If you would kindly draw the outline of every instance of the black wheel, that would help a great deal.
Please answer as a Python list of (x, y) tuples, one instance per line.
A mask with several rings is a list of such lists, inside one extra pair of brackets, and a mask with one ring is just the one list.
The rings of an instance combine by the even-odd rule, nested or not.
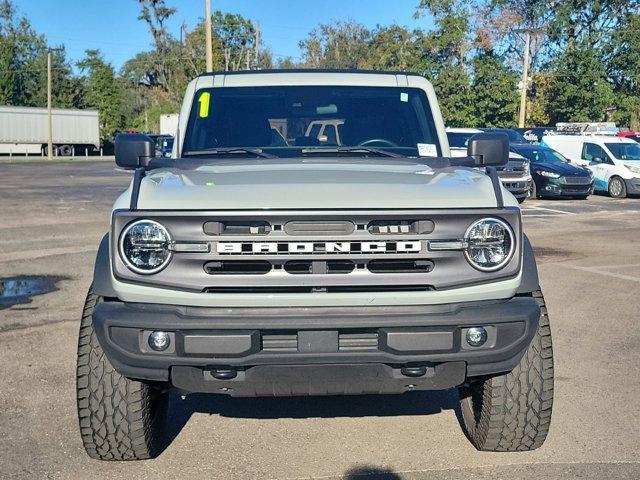
[(97, 340), (92, 323), (93, 308), (102, 300), (90, 289), (87, 295), (80, 326), (77, 361), (77, 405), (81, 437), (86, 451), (91, 458), (103, 460), (137, 460), (153, 458), (161, 452), (168, 399), (168, 394), (156, 386), (126, 378), (117, 373), (106, 357)]
[(539, 327), (526, 353), (514, 370), (506, 374), (480, 380), (474, 380), (467, 386), (460, 388), (461, 406), (463, 427), (468, 438), (479, 451), (529, 451), (540, 447), (546, 439), (551, 420), (554, 386), (554, 372), (551, 333), (547, 311), (541, 290), (531, 294), (540, 306), (541, 312)]
[(627, 196), (627, 192), (626, 185), (623, 179), (620, 177), (615, 176), (609, 180), (608, 191), (609, 195), (614, 198), (624, 198)]
[(72, 154), (72, 147), (69, 145), (62, 145), (58, 147), (59, 155), (62, 156), (71, 156)]
[(536, 199), (538, 198), (537, 187), (534, 181), (532, 181), (529, 198), (532, 199)]
[(581, 200), (587, 200), (589, 196), (587, 195), (585, 196), (580, 196), (576, 197), (576, 199)]
[(526, 194), (525, 196), (520, 197), (516, 197), (517, 200), (519, 204), (520, 204), (524, 203), (527, 198)]

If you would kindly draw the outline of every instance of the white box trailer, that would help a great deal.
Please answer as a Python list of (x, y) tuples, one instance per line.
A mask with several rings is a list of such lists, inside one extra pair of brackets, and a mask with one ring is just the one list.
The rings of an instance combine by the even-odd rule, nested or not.
[(177, 133), (179, 117), (179, 114), (175, 113), (176, 114), (162, 114), (160, 117), (160, 135), (170, 135), (175, 137)]
[[(46, 149), (48, 142), (48, 116), (46, 108), (0, 106), (0, 154), (39, 154)], [(60, 155), (66, 156), (71, 155), (74, 146), (76, 154), (84, 154), (85, 149), (99, 148), (100, 143), (99, 120), (98, 111), (94, 110), (60, 109), (52, 109), (52, 130), (53, 144)]]

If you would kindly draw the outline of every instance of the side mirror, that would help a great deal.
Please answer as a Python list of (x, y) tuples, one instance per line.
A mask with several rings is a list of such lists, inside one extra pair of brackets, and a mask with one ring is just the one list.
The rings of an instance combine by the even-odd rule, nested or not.
[(502, 166), (508, 163), (509, 157), (509, 138), (507, 134), (494, 132), (485, 132), (476, 134), (469, 139), (467, 147), (467, 155), (475, 160), (476, 166)]
[(137, 133), (133, 134), (118, 134), (115, 139), (115, 160), (117, 165), (126, 169), (134, 169), (139, 167), (143, 167), (148, 165), (151, 159), (155, 158), (155, 142), (146, 135)]

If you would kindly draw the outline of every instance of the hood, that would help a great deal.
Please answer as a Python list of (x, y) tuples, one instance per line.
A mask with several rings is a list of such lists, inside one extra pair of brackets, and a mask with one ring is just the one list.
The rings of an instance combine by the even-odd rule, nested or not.
[[(409, 160), (389, 159), (384, 160), (332, 158), (294, 161), (257, 160), (204, 165), (188, 170), (170, 168), (154, 170), (148, 173), (141, 183), (137, 207), (141, 209), (194, 210), (283, 209), (385, 209), (416, 208), (491, 208), (497, 205), (490, 177), (474, 169), (459, 167), (436, 169)], [(128, 208), (130, 189), (116, 203), (115, 208)], [(507, 195), (504, 204), (512, 204)]]
[(562, 176), (590, 176), (587, 169), (566, 163), (561, 164), (552, 162), (536, 162), (531, 164), (531, 169), (533, 173), (536, 170), (544, 170), (556, 173)]

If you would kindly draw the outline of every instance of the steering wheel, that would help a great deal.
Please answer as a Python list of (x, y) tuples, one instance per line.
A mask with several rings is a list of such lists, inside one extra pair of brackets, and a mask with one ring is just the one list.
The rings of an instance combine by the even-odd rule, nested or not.
[(364, 147), (369, 146), (373, 146), (371, 147), (380, 146), (394, 147), (396, 148), (400, 146), (396, 143), (392, 141), (386, 139), (380, 138), (373, 138), (375, 139), (370, 139), (362, 142), (357, 145), (360, 146)]

